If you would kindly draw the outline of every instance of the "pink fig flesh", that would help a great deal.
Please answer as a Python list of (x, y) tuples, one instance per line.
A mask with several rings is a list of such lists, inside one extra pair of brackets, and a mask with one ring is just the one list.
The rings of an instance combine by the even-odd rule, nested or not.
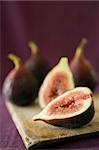
[(49, 86), (45, 89), (44, 98), (45, 100), (46, 98), (46, 103), (48, 103), (54, 99), (58, 96), (62, 95), (66, 90), (66, 88), (69, 89), (68, 79), (65, 74), (66, 73), (61, 72), (57, 72), (59, 73), (54, 75), (52, 80), (50, 81)]
[(83, 106), (83, 103), (81, 103), (80, 98), (81, 100), (85, 100), (89, 98), (90, 98), (90, 94), (85, 94), (85, 95), (79, 92), (77, 93), (70, 94), (72, 95), (69, 97), (65, 97), (55, 104), (51, 106), (53, 107), (49, 109), (48, 113), (49, 115), (54, 114), (60, 114), (71, 113), (79, 111)]

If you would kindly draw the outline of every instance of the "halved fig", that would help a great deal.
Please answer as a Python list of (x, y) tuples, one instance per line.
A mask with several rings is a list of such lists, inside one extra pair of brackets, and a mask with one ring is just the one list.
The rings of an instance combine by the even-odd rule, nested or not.
[(86, 124), (91, 121), (93, 117), (95, 112), (94, 107), (93, 99), (92, 97), (92, 93), (90, 89), (86, 87), (78, 87), (76, 88), (71, 90), (58, 97), (52, 101), (38, 114), (33, 117), (33, 121), (41, 120), (50, 124), (57, 126), (62, 126), (68, 128), (77, 128), (82, 126)]
[(72, 73), (69, 66), (68, 59), (67, 57), (62, 57), (57, 65), (49, 72), (44, 80), (42, 85), (39, 91), (39, 101), (41, 108), (43, 108), (51, 101), (57, 97), (61, 95), (65, 92), (73, 88), (74, 88), (74, 82)]

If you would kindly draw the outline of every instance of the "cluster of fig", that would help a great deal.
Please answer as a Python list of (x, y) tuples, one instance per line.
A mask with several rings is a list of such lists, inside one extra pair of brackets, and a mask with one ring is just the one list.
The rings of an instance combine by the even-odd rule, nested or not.
[(92, 91), (94, 91), (96, 86), (98, 82), (96, 73), (93, 67), (86, 57), (84, 55), (83, 51), (87, 43), (87, 39), (84, 38), (77, 49), (75, 54), (69, 66), (68, 59), (67, 57), (62, 57), (57, 65), (48, 73), (43, 82), (43, 83), (40, 88), (39, 93), (39, 103), (41, 107), (43, 110), (38, 114), (34, 116), (33, 117), (33, 121), (41, 120), (42, 121), (58, 126), (63, 126), (69, 128), (75, 128), (80, 127), (86, 124), (90, 121), (91, 121), (93, 117), (95, 112), (94, 108), (94, 104), (93, 100)]
[(50, 68), (51, 68), (48, 62), (42, 56), (40, 52), (38, 47), (37, 46), (34, 42), (29, 42), (29, 46), (31, 49), (31, 55), (29, 59), (24, 63), (22, 61), (19, 57), (13, 54), (9, 54), (8, 56), (9, 58), (15, 65), (14, 69), (8, 74), (4, 82), (3, 87), (3, 94), (5, 98), (6, 99), (10, 100), (14, 103), (18, 105), (23, 106), (30, 105), (35, 99), (37, 97), (39, 88), (43, 81), (43, 80), (48, 72), (49, 72)]
[(48, 62), (43, 58), (37, 45), (33, 42), (29, 42), (29, 47), (31, 48), (31, 52), (32, 54), (28, 60), (24, 63), (21, 60), (18, 56), (11, 54), (10, 53), (9, 58), (14, 62), (15, 66), (15, 68), (9, 73), (4, 82), (3, 89), (3, 93), (6, 98), (6, 99), (10, 100), (16, 104), (22, 106), (31, 104), (35, 99), (38, 95), (38, 101), (40, 106), (43, 110), (38, 114), (34, 116), (33, 117), (33, 121), (36, 121), (41, 120), (50, 124), (58, 126), (63, 126), (69, 128), (75, 128), (80, 127), (86, 124), (90, 121), (91, 121), (95, 113), (92, 93), (97, 85), (98, 81), (96, 73), (93, 66), (92, 65), (85, 56), (83, 51), (87, 43), (87, 39), (83, 38), (79, 46), (78, 47), (74, 56), (70, 63), (70, 65), (67, 57), (62, 57), (59, 62), (59, 63), (55, 65), (55, 67), (51, 69), (51, 68)]

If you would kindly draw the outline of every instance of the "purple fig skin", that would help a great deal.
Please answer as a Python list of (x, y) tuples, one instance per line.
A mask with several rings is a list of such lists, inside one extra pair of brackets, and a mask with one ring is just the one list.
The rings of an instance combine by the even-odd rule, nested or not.
[(70, 129), (75, 128), (79, 128), (89, 123), (92, 119), (95, 113), (95, 111), (93, 103), (93, 101), (91, 105), (88, 109), (88, 110), (79, 115), (75, 116), (71, 118), (66, 118), (66, 121), (65, 119), (61, 119), (60, 121), (60, 119), (46, 120), (41, 120), (52, 125), (61, 127), (70, 128), (68, 129), (72, 128)]
[(76, 88), (78, 86), (84, 86), (89, 87), (93, 92), (98, 84), (98, 81), (96, 73), (93, 67), (92, 66), (88, 66), (87, 68), (85, 61), (84, 63), (83, 58), (79, 60), (77, 60), (74, 58), (71, 63), (71, 69), (73, 73), (75, 84)]
[(51, 69), (51, 68), (48, 62), (38, 53), (36, 54), (34, 55), (36, 56), (32, 56), (26, 61), (25, 66), (28, 70), (32, 72), (33, 76), (35, 76), (37, 79), (39, 83), (39, 87), (40, 87), (44, 79), (47, 74)]
[(76, 50), (75, 54), (72, 60), (70, 65), (71, 67), (72, 72), (73, 72), (75, 83), (76, 86), (84, 86), (89, 87), (93, 92), (98, 84), (98, 78), (94, 68), (87, 58), (84, 55), (84, 51), (83, 53), (85, 46), (86, 48), (87, 40), (88, 39), (84, 38), (82, 39), (80, 44)]
[(35, 77), (33, 77), (33, 76), (23, 65), (18, 68), (14, 68), (8, 75), (5, 80), (3, 86), (3, 94), (5, 98), (6, 99), (11, 101), (17, 105), (24, 106), (31, 104), (37, 96), (38, 83)]
[(33, 76), (35, 76), (35, 77), (38, 81), (39, 86), (38, 87), (38, 92), (39, 90), (39, 89), (45, 77), (50, 70), (51, 68), (49, 64), (46, 59), (43, 58), (40, 52), (40, 50), (38, 46), (37, 46), (35, 42), (31, 41), (29, 42), (29, 46), (31, 50), (31, 54), (30, 58), (26, 61), (25, 65), (26, 69), (27, 69), (32, 72)]

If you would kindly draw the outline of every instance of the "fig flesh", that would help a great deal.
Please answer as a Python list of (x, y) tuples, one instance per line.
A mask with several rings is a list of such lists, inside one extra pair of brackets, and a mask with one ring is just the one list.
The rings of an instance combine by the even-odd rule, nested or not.
[(90, 89), (86, 87), (78, 87), (76, 88), (66, 92), (52, 101), (38, 114), (33, 117), (33, 121), (41, 120), (50, 124), (57, 126), (62, 126), (68, 128), (77, 128), (82, 126), (86, 124), (91, 121), (93, 117), (95, 112), (94, 107), (93, 99), (92, 97), (92, 93)]
[(31, 71), (34, 77), (35, 76), (37, 79), (39, 84), (39, 88), (40, 87), (46, 75), (50, 70), (51, 68), (47, 60), (43, 58), (43, 57), (40, 52), (39, 48), (34, 42), (30, 41), (29, 44), (29, 46), (31, 50), (31, 54), (30, 58), (26, 61), (25, 65), (27, 69)]
[(71, 69), (73, 73), (75, 81), (75, 86), (85, 86), (89, 87), (92, 91), (94, 91), (98, 83), (98, 78), (96, 72), (94, 68), (87, 58), (85, 56), (83, 51), (87, 43), (87, 39), (83, 38), (80, 44), (76, 50), (76, 52), (72, 60), (70, 65), (71, 67)]
[(65, 92), (73, 88), (74, 88), (74, 82), (71, 70), (70, 69), (68, 62), (68, 58), (66, 57), (62, 57), (57, 65), (49, 72), (44, 80), (44, 81), (39, 91), (39, 101), (41, 108), (43, 108), (51, 101), (60, 95), (61, 95)]
[(38, 83), (34, 76), (27, 70), (26, 69), (23, 64), (19, 57), (16, 56), (12, 54), (10, 54), (9, 57), (15, 64), (15, 68), (8, 74), (4, 82), (3, 87), (3, 94), (5, 98), (5, 99), (9, 100), (18, 105), (23, 106), (31, 104), (33, 102), (37, 95)]

